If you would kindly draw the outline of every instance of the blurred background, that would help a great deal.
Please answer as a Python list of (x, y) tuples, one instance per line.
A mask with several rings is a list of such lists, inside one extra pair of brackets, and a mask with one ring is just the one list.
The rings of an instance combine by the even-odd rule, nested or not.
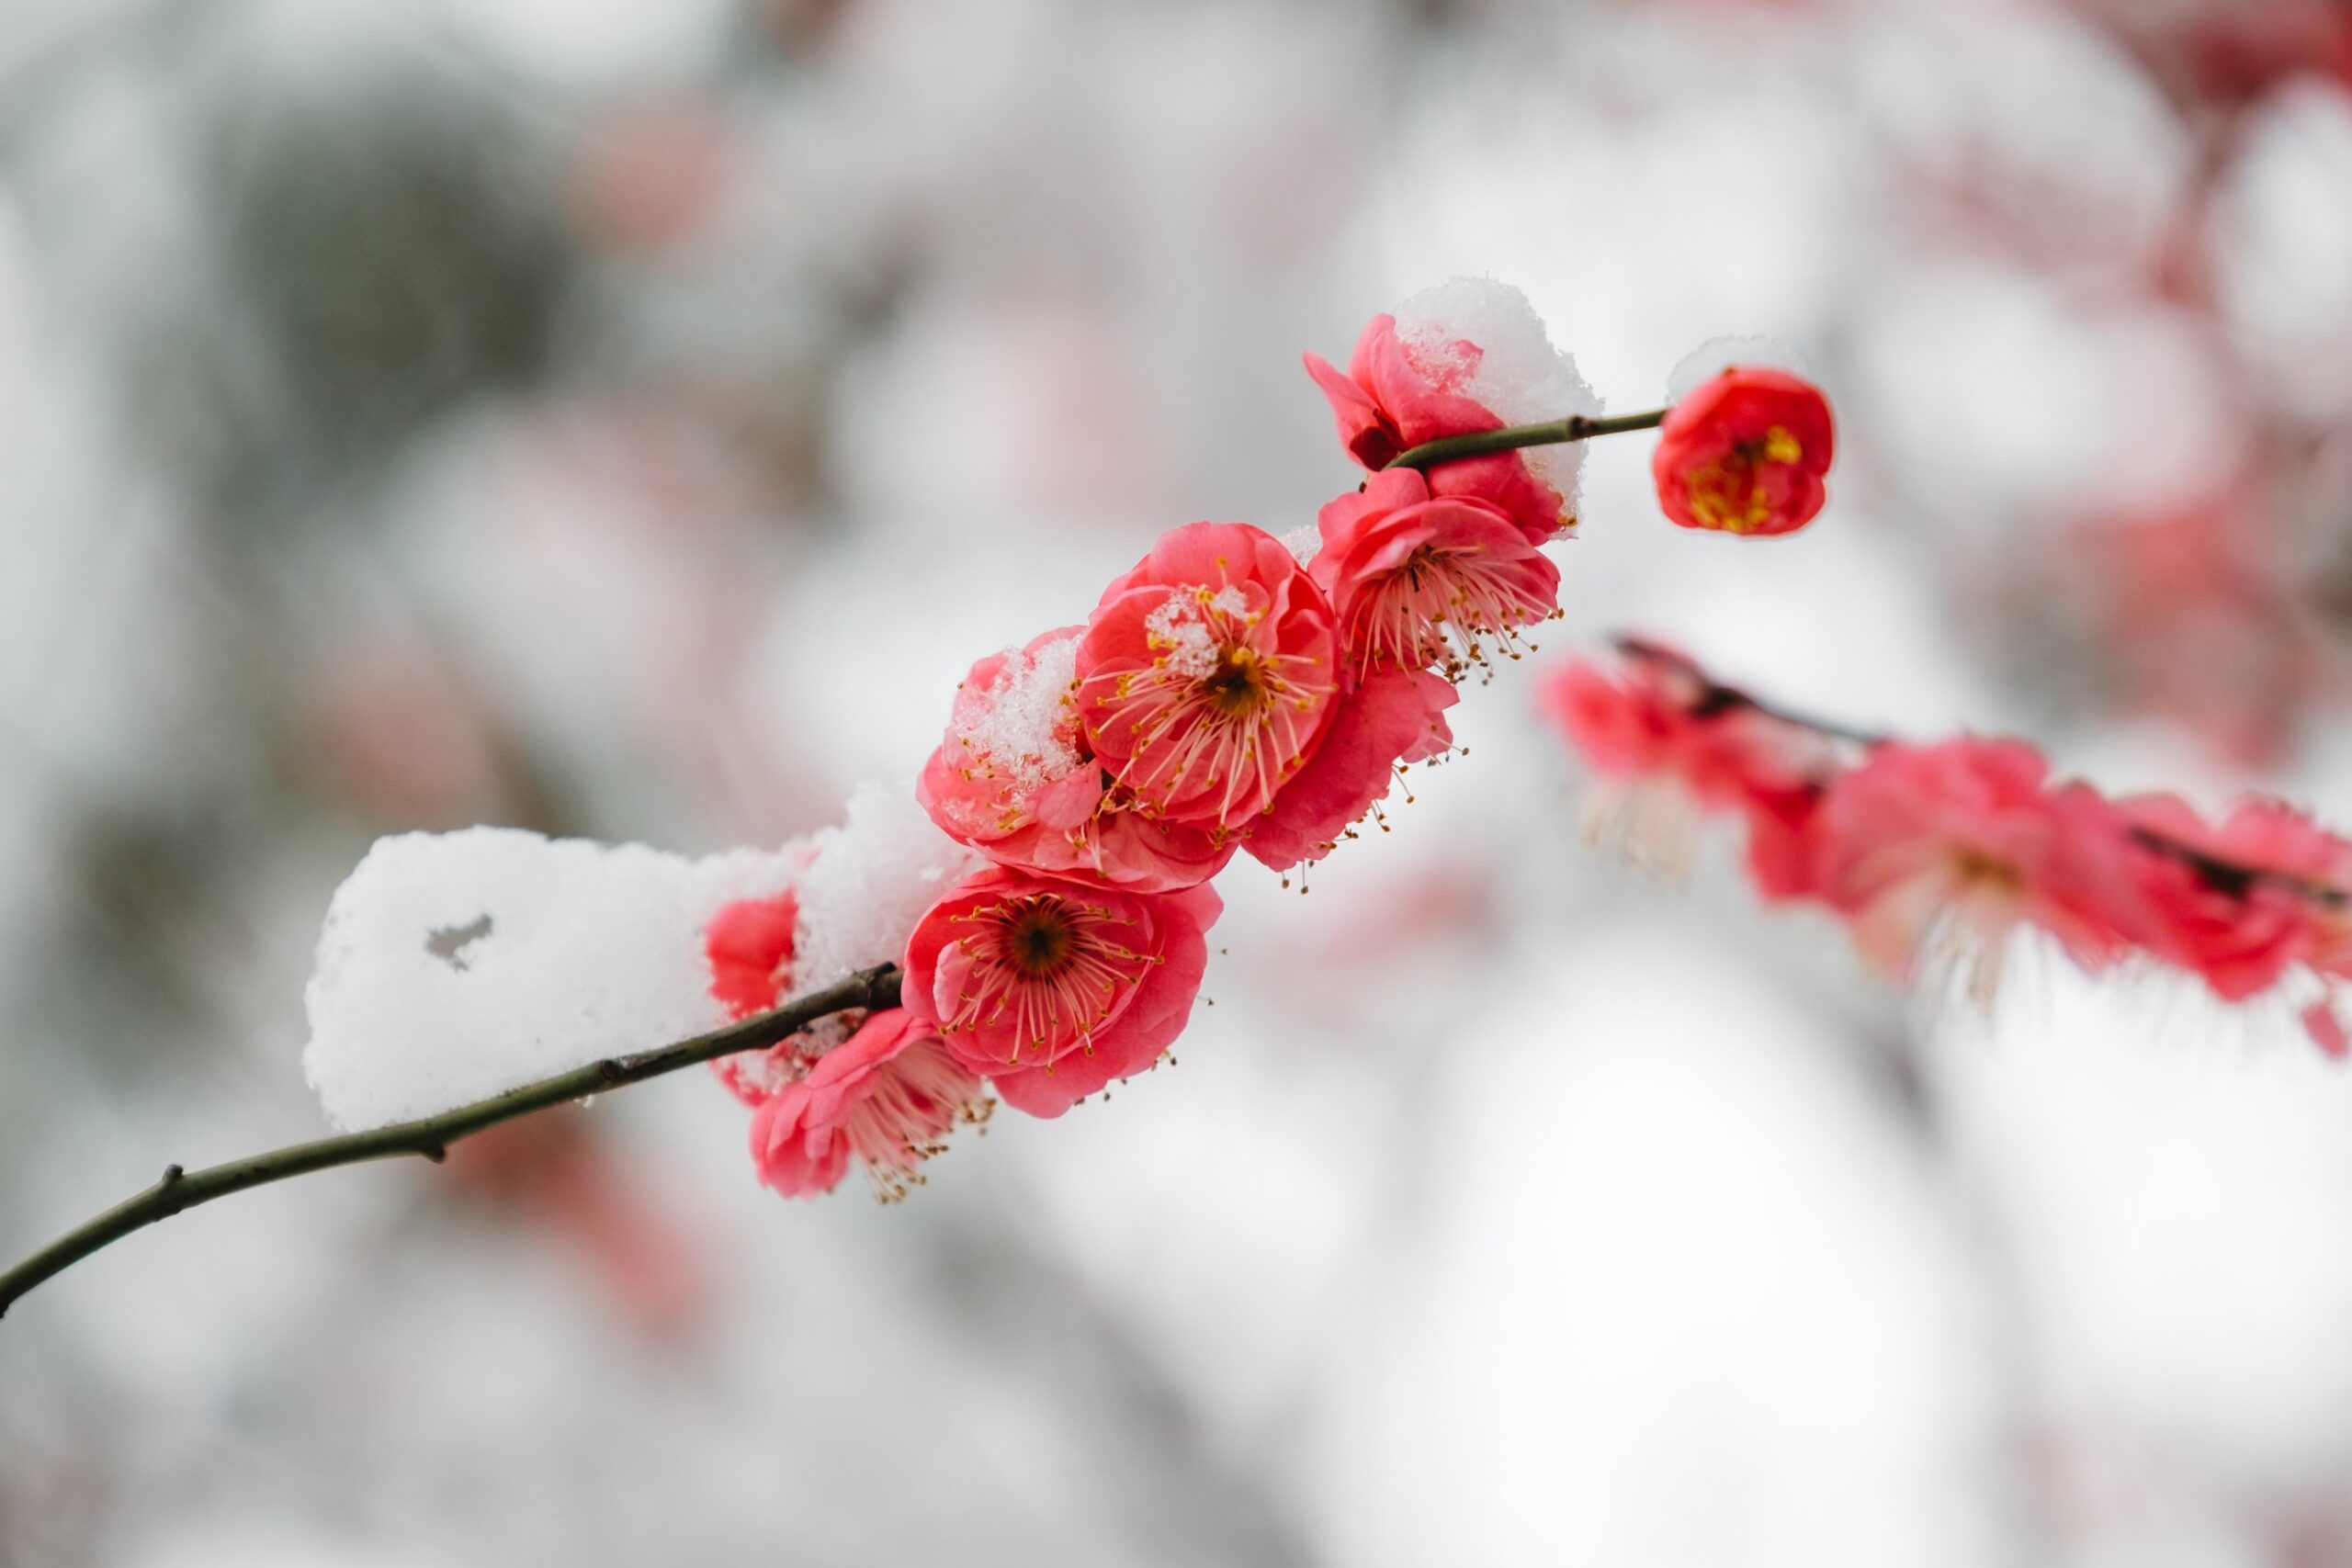
[[(1458, 272), (1522, 287), (1614, 410), (1646, 408), (1701, 339), (1761, 332), (1795, 344), (1839, 404), (1844, 449), (1825, 519), (1771, 547), (1671, 530), (1647, 493), (1645, 436), (1596, 449), (1549, 659), (1635, 626), (1789, 703), (1902, 731), (2015, 730), (2109, 787), (2278, 788), (2352, 823), (2352, 6), (2336, 0), (7, 0), (0, 46), (0, 1252), (14, 1257), (155, 1176), (319, 1134), (299, 1064), (309, 952), (331, 891), (378, 833), (490, 821), (702, 852), (822, 826), (857, 783), (912, 775), (973, 658), (1071, 619), (1166, 525), (1212, 516), (1289, 530), (1353, 479), (1297, 353), (1343, 356), (1367, 316)], [(1581, 782), (1511, 666), (1460, 710), (1470, 754), (1296, 893), (1238, 866), (1209, 996), (1173, 1066), (1050, 1125), (1001, 1115), (902, 1207), (780, 1201), (753, 1183), (738, 1107), (697, 1074), (481, 1137), (446, 1167), (332, 1172), (175, 1219), (47, 1285), (0, 1325), (0, 1564), (2352, 1564), (2352, 1082), (2264, 1009), (2229, 1014), (2154, 977), (2089, 987), (2043, 954), (1983, 1017), (1911, 1005), (1864, 973), (1828, 923), (1758, 910), (1718, 845), (1671, 888), (1579, 846)]]

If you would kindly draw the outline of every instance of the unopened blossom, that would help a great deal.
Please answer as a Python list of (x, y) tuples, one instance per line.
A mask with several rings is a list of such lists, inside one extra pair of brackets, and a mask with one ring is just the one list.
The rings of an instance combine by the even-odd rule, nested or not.
[(1500, 508), (1482, 500), (1435, 496), (1422, 475), (1409, 468), (1374, 473), (1363, 491), (1340, 497), (1322, 508), (1317, 523), (1321, 543), (1310, 567), (1334, 605), (1348, 661), (1358, 675), (1385, 667), (1408, 671), (1436, 668), (1453, 680), (1486, 662), (1490, 641), (1516, 655), (1518, 631), (1556, 615), (1559, 571)]
[(1023, 649), (993, 654), (977, 663), (958, 688), (947, 732), (917, 782), (916, 795), (941, 829), (1002, 863), (1049, 874), (1089, 878), (1154, 892), (1197, 885), (1222, 869), (1238, 847), (1229, 836), (1134, 811), (1132, 792), (1113, 785), (1077, 718), (1075, 660), (1080, 626), (1046, 633)]
[(1328, 733), (1307, 764), (1277, 796), (1273, 807), (1250, 832), (1249, 853), (1276, 872), (1322, 857), (1385, 797), (1398, 769), (1451, 750), (1453, 739), (1443, 714), (1459, 696), (1452, 682), (1430, 671), (1384, 667), (1351, 682)]
[(1107, 589), (1076, 649), (1074, 697), (1084, 733), (1112, 787), (1150, 817), (1222, 835), (1247, 830), (1306, 761), (1329, 724), (1340, 687), (1340, 648), (1328, 597), (1279, 539), (1246, 524), (1196, 523), (1165, 534), (1143, 561)]
[[(1481, 346), (1464, 338), (1408, 345), (1399, 335), (1394, 316), (1377, 315), (1361, 335), (1345, 373), (1316, 355), (1305, 355), (1306, 366), (1332, 408), (1340, 440), (1354, 458), (1367, 469), (1384, 470), (1401, 452), (1441, 437), (1501, 429), (1508, 421), (1462, 390), (1484, 355)], [(1538, 478), (1521, 453), (1510, 452), (1449, 461), (1433, 468), (1429, 477), (1434, 493), (1482, 500), (1499, 508), (1535, 543), (1550, 537), (1573, 518), (1565, 515), (1566, 503), (1559, 491)]]
[(883, 1200), (895, 1201), (921, 1180), (920, 1165), (944, 1149), (943, 1138), (955, 1125), (985, 1120), (988, 1105), (979, 1078), (944, 1049), (933, 1026), (903, 1007), (875, 1011), (847, 1040), (818, 1056), (804, 1074), (764, 1099), (755, 1109), (750, 1134), (753, 1161), (763, 1183), (787, 1197), (814, 1196), (836, 1188), (854, 1159), (865, 1167)]
[(2047, 930), (2086, 969), (2101, 967), (2122, 953), (2127, 919), (2117, 905), (2129, 883), (2123, 824), (2109, 804), (2085, 784), (2052, 785), (2041, 752), (2019, 741), (1963, 737), (1928, 745), (1883, 744), (1831, 784), (1811, 826), (1817, 894), (1846, 915), (1862, 949), (1894, 968), (1908, 970), (1924, 956), (1929, 938), (1957, 944), (1959, 954), (1983, 963), (1979, 977), (1990, 979), (2009, 933), (2021, 923)]
[(1653, 472), (1661, 505), (1671, 521), (1687, 527), (1753, 536), (1782, 535), (1802, 527), (1818, 514), (1826, 500), (1824, 478), (1834, 457), (1834, 423), (1827, 400), (1815, 386), (1783, 370), (1735, 367), (1707, 380), (1676, 403), (1665, 419), (1653, 457)]
[(1206, 964), (1204, 934), (1221, 912), (1221, 900), (1205, 886), (1166, 894), (1147, 894), (1040, 877), (996, 866), (965, 879), (919, 921), (905, 953), (903, 993), (909, 1014), (937, 1030), (957, 1062), (990, 1078), (1005, 1101), (1031, 1114), (1052, 1117), (1110, 1082), (1149, 1068), (1182, 1030)]
[[(743, 1019), (775, 1008), (791, 987), (798, 917), (797, 896), (789, 888), (771, 897), (736, 901), (722, 908), (705, 927), (705, 953), (710, 974), (710, 992), (732, 1019)], [(766, 1048), (717, 1058), (711, 1065), (714, 1073), (737, 1099), (755, 1107), (807, 1069), (798, 1035)]]
[(797, 896), (788, 888), (772, 897), (737, 901), (722, 908), (705, 928), (706, 954), (711, 972), (711, 994), (725, 1006), (730, 1017), (742, 1018), (773, 1008), (789, 984), (798, 917)]

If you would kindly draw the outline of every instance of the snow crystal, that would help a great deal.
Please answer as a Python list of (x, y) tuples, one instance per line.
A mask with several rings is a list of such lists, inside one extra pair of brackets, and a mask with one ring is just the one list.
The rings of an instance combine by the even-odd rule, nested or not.
[(821, 831), (815, 838), (815, 859), (797, 883), (799, 910), (795, 974), (798, 994), (820, 988), (867, 966), (900, 960), (908, 939), (923, 913), (960, 879), (988, 863), (984, 858), (947, 837), (915, 801), (910, 784), (894, 788), (865, 787), (850, 799), (843, 827)]
[(1758, 336), (1724, 336), (1709, 340), (1676, 364), (1668, 380), (1668, 402), (1678, 403), (1708, 380), (1735, 366), (1781, 369), (1804, 378), (1809, 375), (1804, 360), (1794, 349), (1771, 338)]
[(635, 844), (610, 846), (504, 829), (479, 828), (446, 835), (414, 833), (379, 840), (333, 897), (305, 999), (312, 1036), (303, 1057), (306, 1075), (335, 1127), (355, 1131), (437, 1112), (608, 1056), (650, 1048), (718, 1026), (725, 1015), (709, 993), (701, 928), (713, 911), (732, 899), (773, 894), (790, 882), (800, 853), (744, 851), (695, 861)]
[[(1457, 390), (1491, 410), (1508, 424), (1540, 423), (1575, 414), (1599, 415), (1603, 405), (1577, 369), (1572, 356), (1553, 348), (1541, 318), (1521, 291), (1487, 277), (1460, 277), (1413, 295), (1395, 312), (1399, 340), (1416, 362), (1442, 362), (1453, 343), (1467, 341), (1482, 350), (1476, 365), (1459, 383)], [(1578, 513), (1583, 443), (1526, 448), (1521, 454), (1537, 477), (1561, 493), (1566, 516)]]
[(1027, 656), (1016, 649), (1008, 650), (1006, 663), (993, 690), (982, 693), (968, 688), (959, 695), (955, 716), (958, 734), (975, 755), (987, 754), (999, 775), (1023, 787), (1033, 787), (1066, 776), (1080, 761), (1071, 738), (1061, 729), (1069, 715), (1068, 694), (1075, 680), (1076, 632)]
[[(1144, 626), (1153, 647), (1166, 649), (1167, 668), (1182, 677), (1206, 678), (1217, 670), (1223, 653), (1217, 639), (1208, 626), (1197, 590), (1188, 586), (1172, 590), (1165, 602), (1147, 616)], [(1230, 585), (1207, 601), (1207, 605), (1229, 615), (1247, 613), (1247, 598)]]

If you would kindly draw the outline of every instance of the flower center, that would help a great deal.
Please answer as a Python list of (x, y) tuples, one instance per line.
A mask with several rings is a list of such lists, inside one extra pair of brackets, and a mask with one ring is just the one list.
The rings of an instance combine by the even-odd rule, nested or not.
[(1248, 645), (1228, 645), (1222, 650), (1216, 668), (1202, 682), (1202, 689), (1216, 712), (1226, 717), (1239, 717), (1254, 714), (1267, 705), (1272, 696), (1263, 656)]
[(1039, 978), (1050, 975), (1067, 961), (1073, 942), (1072, 930), (1057, 907), (1041, 901), (1033, 903), (1011, 922), (1005, 935), (1006, 953), (1014, 968), (1026, 978)]
[(1771, 503), (1761, 471), (1770, 466), (1792, 466), (1804, 458), (1803, 446), (1785, 426), (1773, 425), (1763, 436), (1736, 443), (1727, 457), (1690, 472), (1685, 482), (1692, 513), (1705, 527), (1736, 534), (1752, 533), (1770, 520)]

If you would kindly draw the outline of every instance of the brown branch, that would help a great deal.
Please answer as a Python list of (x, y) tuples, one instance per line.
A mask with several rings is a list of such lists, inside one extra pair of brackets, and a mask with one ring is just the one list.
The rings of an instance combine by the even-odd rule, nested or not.
[(895, 964), (867, 969), (773, 1010), (718, 1031), (645, 1052), (599, 1061), (434, 1116), (300, 1145), (190, 1172), (172, 1164), (149, 1189), (95, 1217), (0, 1274), (0, 1315), (34, 1287), (115, 1241), (201, 1203), (314, 1171), (386, 1158), (417, 1156), (439, 1163), (450, 1145), (501, 1122), (730, 1055), (773, 1045), (830, 1015), (854, 1009), (880, 1009), (899, 1005), (900, 975)]
[(1573, 415), (1557, 420), (1445, 436), (1408, 448), (1391, 459), (1385, 467), (1426, 469), (1438, 464), (1538, 446), (1570, 443), (1603, 435), (1655, 428), (1661, 424), (1669, 411), (1663, 409), (1610, 418)]

